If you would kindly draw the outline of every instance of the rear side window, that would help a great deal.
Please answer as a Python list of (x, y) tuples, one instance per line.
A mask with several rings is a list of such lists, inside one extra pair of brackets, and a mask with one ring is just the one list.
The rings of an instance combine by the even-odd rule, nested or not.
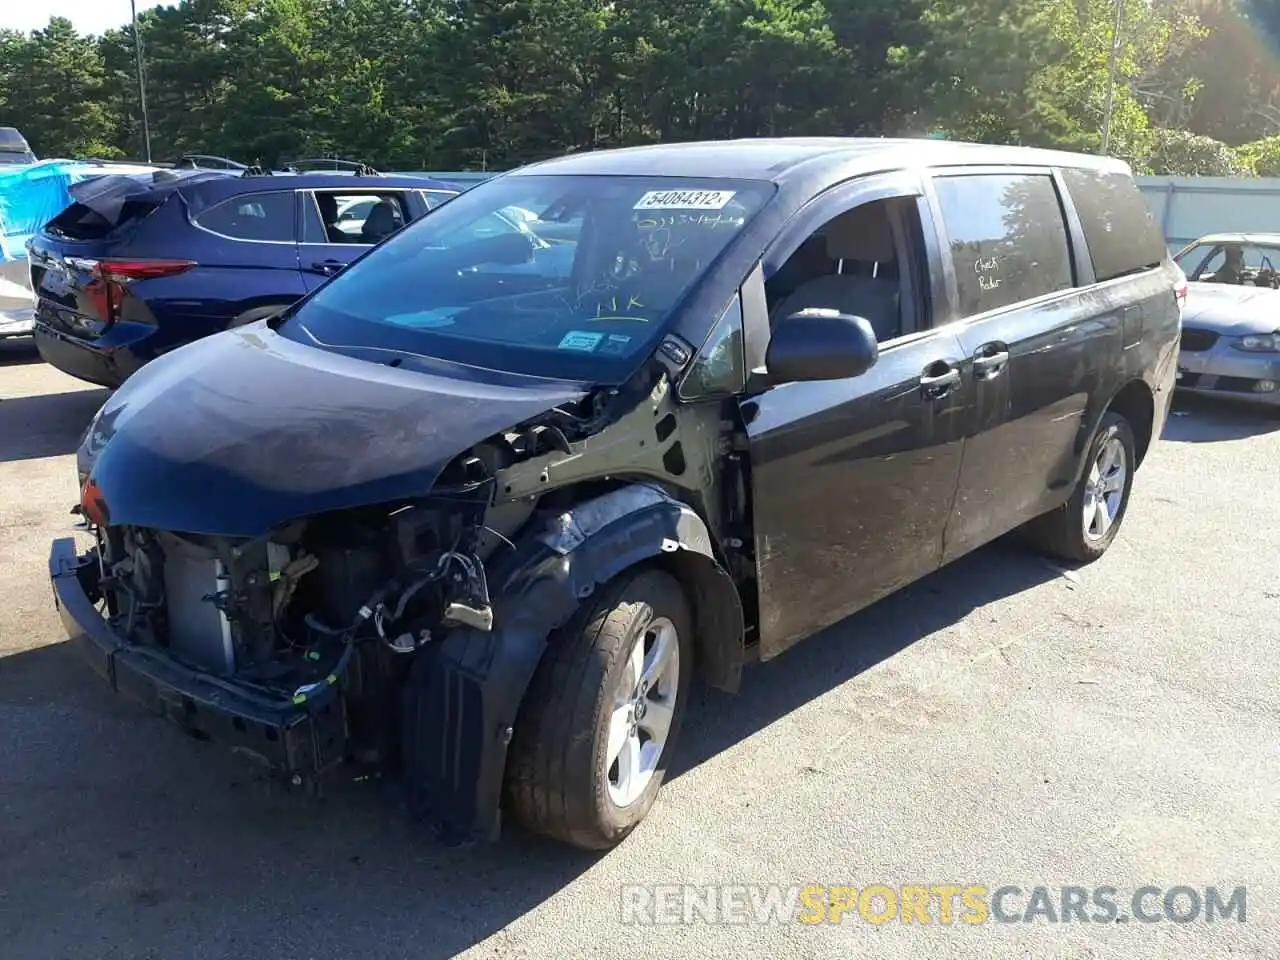
[(295, 210), (293, 193), (285, 191), (243, 195), (223, 201), (200, 213), (195, 219), (201, 227), (219, 234), (241, 240), (291, 242), (295, 239)]
[(1166, 245), (1145, 201), (1131, 177), (1125, 174), (1067, 168), (1063, 175), (1081, 222), (1097, 281), (1101, 282), (1159, 266), (1167, 254)]
[(1050, 174), (984, 174), (938, 177), (934, 183), (956, 273), (961, 315), (971, 316), (1074, 287), (1068, 237), (1058, 193)]
[(304, 205), (303, 243), (337, 243), (371, 245), (380, 241), (406, 224), (411, 219), (405, 191), (393, 191), (345, 193), (339, 191), (319, 190), (311, 194), (313, 202)]

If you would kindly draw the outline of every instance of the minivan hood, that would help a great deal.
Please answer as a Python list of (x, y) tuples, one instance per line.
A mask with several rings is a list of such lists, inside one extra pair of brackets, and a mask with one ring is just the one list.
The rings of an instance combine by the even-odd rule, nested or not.
[(475, 443), (531, 417), (585, 396), (581, 385), (511, 377), (481, 381), (461, 369), (457, 378), (357, 359), (287, 340), (260, 322), (199, 340), (144, 365), (105, 403), (87, 432), (79, 453), (81, 471), (89, 471), (94, 497), (104, 503), (108, 522), (197, 534), (255, 538), (295, 518), (425, 494), (449, 461)]
[(1214, 331), (1224, 335), (1241, 336), (1253, 333), (1270, 333), (1280, 328), (1280, 291), (1265, 287), (1195, 282), (1188, 284), (1188, 296), (1183, 318), (1183, 325)]

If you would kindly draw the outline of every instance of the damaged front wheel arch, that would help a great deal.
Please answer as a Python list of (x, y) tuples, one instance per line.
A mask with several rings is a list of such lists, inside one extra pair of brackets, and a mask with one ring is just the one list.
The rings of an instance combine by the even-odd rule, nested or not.
[[(525, 704), (533, 674), (546, 651), (548, 639), (608, 584), (623, 576), (633, 578), (643, 566), (663, 569), (681, 585), (692, 609), (698, 671), (709, 684), (736, 691), (743, 658), (743, 609), (735, 584), (717, 559), (704, 521), (686, 505), (655, 489), (622, 489), (572, 509), (542, 534), (522, 541), (503, 569), (493, 571), (495, 628), (492, 632), (453, 630), (421, 655), (411, 671), (404, 703), (404, 766), (409, 806), (416, 817), (433, 825), (441, 836), (462, 840), (496, 833), (509, 744)], [(610, 509), (625, 499), (630, 509)]]
[(728, 692), (736, 692), (739, 684), (744, 648), (744, 622), (741, 602), (737, 588), (727, 573), (710, 557), (685, 549), (655, 557), (654, 565), (670, 573), (680, 583), (693, 610), (695, 627), (694, 631), (695, 675), (709, 686)]

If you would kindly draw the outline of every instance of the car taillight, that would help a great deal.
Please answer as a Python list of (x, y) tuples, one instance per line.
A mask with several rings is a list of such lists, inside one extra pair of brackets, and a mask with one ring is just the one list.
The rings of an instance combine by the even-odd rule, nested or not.
[(109, 259), (93, 260), (77, 258), (68, 262), (76, 268), (87, 271), (92, 278), (86, 286), (86, 292), (95, 305), (102, 320), (110, 324), (117, 320), (123, 297), (123, 287), (136, 280), (151, 279), (179, 274), (196, 265), (194, 261), (169, 259)]
[(1180, 311), (1186, 306), (1188, 294), (1188, 284), (1184, 282), (1175, 287), (1175, 297)]
[(127, 283), (133, 280), (149, 279), (179, 274), (196, 265), (194, 261), (184, 260), (158, 259), (140, 260), (104, 259), (96, 262), (95, 275), (111, 282)]

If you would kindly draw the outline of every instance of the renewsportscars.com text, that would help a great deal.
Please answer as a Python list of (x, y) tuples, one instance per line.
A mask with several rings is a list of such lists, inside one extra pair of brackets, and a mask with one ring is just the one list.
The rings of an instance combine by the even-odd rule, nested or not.
[(1247, 922), (1247, 888), (1179, 885), (1166, 887), (1146, 886), (1128, 890), (1106, 885), (1025, 886), (953, 883), (863, 886), (746, 884), (704, 885), (668, 884), (623, 886), (621, 890), (621, 922), (644, 925), (800, 923), (814, 925), (862, 922), (879, 925), (890, 923), (957, 926), (999, 923), (1009, 924), (1142, 923)]

